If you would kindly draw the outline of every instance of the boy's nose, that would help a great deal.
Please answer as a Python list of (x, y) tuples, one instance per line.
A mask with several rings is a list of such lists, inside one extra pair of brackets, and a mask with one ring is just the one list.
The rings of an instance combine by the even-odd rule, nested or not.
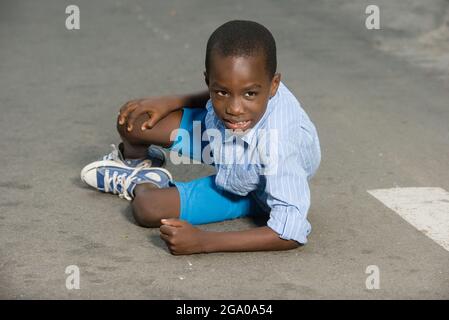
[(235, 117), (240, 116), (242, 113), (243, 115), (243, 109), (239, 103), (231, 103), (233, 104), (229, 104), (225, 111), (226, 111), (227, 114)]

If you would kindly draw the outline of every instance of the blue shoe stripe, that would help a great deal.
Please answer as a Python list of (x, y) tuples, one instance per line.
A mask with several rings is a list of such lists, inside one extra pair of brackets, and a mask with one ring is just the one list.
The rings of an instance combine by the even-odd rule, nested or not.
[[(105, 163), (105, 165), (97, 167), (96, 170), (97, 189), (105, 193), (105, 189), (108, 189), (110, 193), (127, 194), (134, 198), (133, 192), (136, 184), (150, 182), (156, 185), (160, 188), (165, 188), (170, 186), (170, 174), (163, 169), (153, 168), (140, 168), (136, 170), (135, 168), (127, 168), (110, 165)], [(110, 181), (105, 181), (106, 172), (108, 172), (108, 176), (110, 177)], [(132, 178), (129, 178), (133, 172), (136, 172)], [(154, 177), (150, 177), (155, 174), (159, 178)], [(120, 178), (114, 178), (114, 176), (120, 176)], [(122, 183), (126, 181), (126, 185)], [(126, 192), (124, 189), (126, 187)]]
[(104, 191), (104, 174), (102, 174), (101, 175), (100, 170), (96, 170), (97, 183), (97, 187), (100, 191)]

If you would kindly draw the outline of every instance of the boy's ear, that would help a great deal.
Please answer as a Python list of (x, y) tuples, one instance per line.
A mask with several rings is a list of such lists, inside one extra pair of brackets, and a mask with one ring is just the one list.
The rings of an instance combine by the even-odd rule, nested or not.
[(274, 96), (276, 93), (278, 89), (281, 79), (281, 75), (280, 73), (276, 73), (273, 77), (271, 81), (270, 96), (270, 98)]
[(203, 76), (204, 74), (204, 79), (207, 86), (209, 86), (209, 82), (208, 75), (206, 71), (204, 71)]

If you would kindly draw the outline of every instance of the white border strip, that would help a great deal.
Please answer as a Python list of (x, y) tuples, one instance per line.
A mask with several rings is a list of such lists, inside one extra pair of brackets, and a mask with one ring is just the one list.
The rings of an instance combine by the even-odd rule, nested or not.
[(449, 193), (441, 188), (394, 188), (390, 189), (382, 189), (368, 190), (369, 193), (395, 212), (412, 225), (444, 248), (449, 252)]

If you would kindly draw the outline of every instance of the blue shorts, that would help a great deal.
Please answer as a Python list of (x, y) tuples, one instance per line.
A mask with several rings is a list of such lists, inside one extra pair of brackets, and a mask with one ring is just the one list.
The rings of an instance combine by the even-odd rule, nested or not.
[[(197, 179), (187, 182), (173, 182), (173, 184), (178, 190), (180, 197), (180, 219), (188, 222), (192, 224), (203, 224), (222, 221), (252, 215), (263, 214), (262, 210), (258, 205), (255, 199), (251, 195), (241, 196), (228, 192), (216, 186), (215, 181), (215, 175)], [(196, 160), (201, 160), (196, 156), (203, 153), (198, 150), (194, 150), (193, 136), (193, 121), (197, 121), (201, 122), (201, 137), (205, 129), (205, 117), (207, 112), (206, 108), (184, 108), (180, 128), (186, 130), (189, 134), (190, 139), (186, 139), (186, 136), (178, 135), (169, 150), (180, 153), (180, 155), (182, 150), (189, 150), (189, 154), (181, 154)], [(207, 141), (201, 143), (201, 150), (210, 143)], [(191, 147), (184, 148), (187, 143)]]

